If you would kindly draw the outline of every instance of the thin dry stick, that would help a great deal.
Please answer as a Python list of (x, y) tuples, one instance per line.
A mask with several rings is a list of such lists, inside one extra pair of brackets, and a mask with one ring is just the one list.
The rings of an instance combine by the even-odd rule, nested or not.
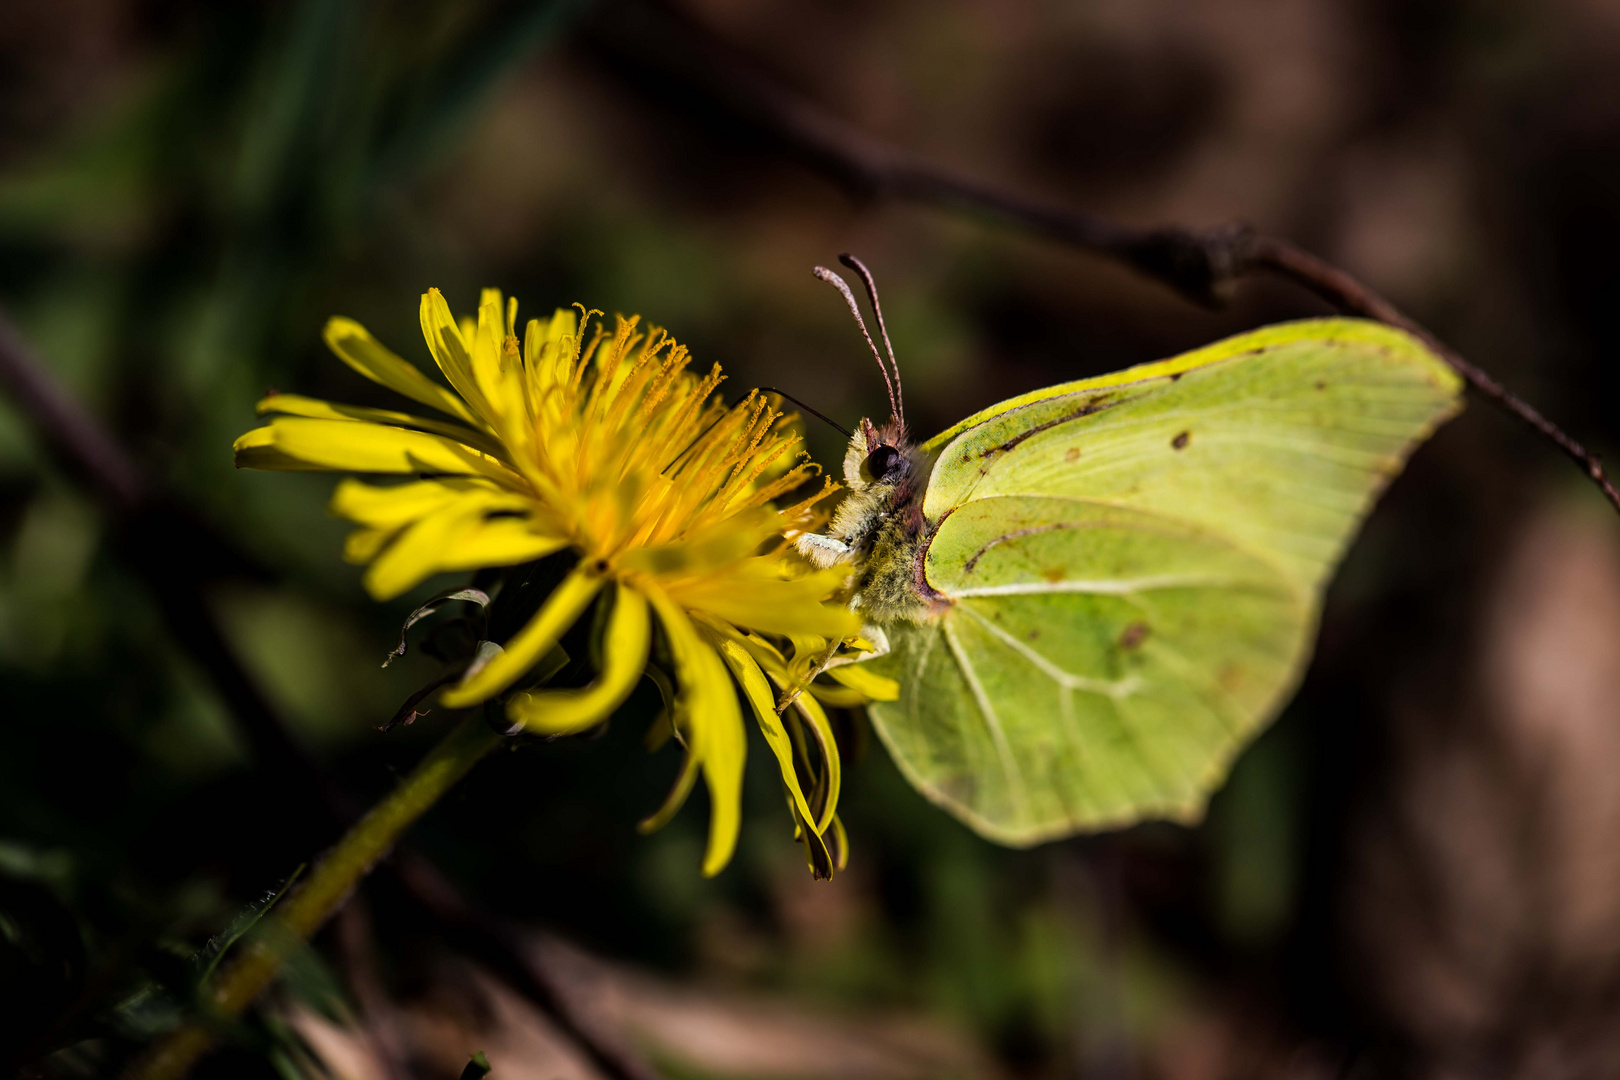
[(1422, 339), (1478, 392), (1552, 441), (1587, 474), (1619, 512), (1620, 495), (1597, 456), (1496, 380), (1346, 272), (1282, 239), (1258, 234), (1242, 223), (1203, 231), (1174, 227), (1136, 229), (1103, 217), (1002, 189), (871, 136), (763, 74), (755, 63), (665, 3), (622, 3), (589, 30), (591, 46), (629, 79), (658, 78), (661, 101), (690, 104), (696, 97), (859, 197), (926, 203), (969, 212), (1113, 259), (1205, 306), (1217, 305), (1225, 288), (1250, 272), (1265, 271), (1295, 282), (1341, 310), (1394, 325)]
[[(170, 543), (129, 552), (134, 569), (161, 605), (167, 626), (211, 678), (252, 747), (262, 769), (286, 777), (290, 788), (315, 791), (336, 827), (358, 818), (359, 808), (298, 745), (223, 635), (206, 603), (194, 566), (160, 562), (149, 553), (172, 551)], [(113, 436), (51, 375), (0, 311), (0, 386), (38, 429), (41, 439), (62, 467), (97, 493), (117, 521), (142, 523), (168, 538), (191, 523), (167, 513), (162, 495)], [(455, 943), (547, 1013), (609, 1080), (657, 1080), (657, 1075), (616, 1038), (585, 1015), (587, 1008), (556, 990), (561, 981), (535, 950), (514, 947), (525, 938), (521, 930), (464, 900), (424, 854), (401, 847), (393, 860), (407, 891), (443, 924)]]
[(127, 512), (136, 508), (147, 492), (135, 465), (101, 426), (33, 357), (16, 328), (0, 313), (0, 381), (22, 413), (34, 422), (48, 446), (68, 469), (91, 486), (117, 510)]
[(1454, 368), (1478, 392), (1552, 441), (1587, 474), (1614, 506), (1620, 510), (1620, 493), (1602, 466), (1601, 459), (1526, 402), (1514, 395), (1489, 373), (1477, 367), (1383, 298), (1343, 271), (1284, 240), (1263, 236), (1255, 238), (1250, 265), (1295, 281), (1341, 309), (1393, 325), (1417, 336)]

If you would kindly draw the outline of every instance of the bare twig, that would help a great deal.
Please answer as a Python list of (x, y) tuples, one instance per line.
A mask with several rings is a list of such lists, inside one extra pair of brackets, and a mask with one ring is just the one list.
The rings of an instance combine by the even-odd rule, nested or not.
[(998, 187), (871, 136), (759, 71), (758, 65), (664, 2), (631, 0), (611, 8), (612, 16), (593, 27), (589, 42), (629, 79), (657, 78), (661, 101), (677, 103), (695, 98), (861, 198), (919, 202), (973, 213), (1042, 237), (1102, 255), (1166, 285), (1195, 303), (1213, 307), (1236, 280), (1256, 271), (1265, 271), (1300, 285), (1341, 310), (1397, 326), (1422, 339), (1476, 391), (1553, 442), (1591, 478), (1618, 511), (1620, 495), (1597, 456), (1500, 383), (1352, 276), (1285, 240), (1259, 234), (1241, 222), (1205, 231), (1174, 227), (1144, 229)]
[[(332, 825), (340, 827), (357, 818), (362, 808), (297, 743), (223, 634), (207, 602), (195, 566), (173, 556), (175, 531), (195, 528), (195, 523), (178, 512), (111, 434), (58, 383), (0, 311), (0, 385), (33, 424), (61, 466), (98, 494), (126, 536), (125, 556), (159, 604), (169, 629), (209, 676), (250, 743), (260, 766), (298, 790), (314, 790)], [(560, 992), (561, 978), (548, 971), (545, 959), (522, 947), (522, 933), (495, 915), (468, 903), (424, 855), (401, 846), (394, 854), (396, 870), (408, 893), (446, 927), (462, 946), (553, 1019), (610, 1080), (657, 1080), (657, 1074), (585, 1017), (582, 1006)], [(141, 542), (148, 535), (171, 541), (167, 543)]]
[(1262, 236), (1254, 239), (1248, 265), (1286, 278), (1303, 286), (1345, 311), (1396, 326), (1418, 337), (1453, 367), (1476, 391), (1553, 442), (1582, 469), (1616, 508), (1620, 510), (1620, 492), (1604, 469), (1600, 458), (1481, 368), (1477, 367), (1389, 302), (1345, 272), (1284, 240)]
[(0, 382), (22, 412), (33, 421), (47, 444), (66, 468), (93, 487), (101, 497), (120, 510), (132, 510), (142, 499), (146, 489), (134, 464), (95, 419), (34, 359), (16, 328), (0, 312)]

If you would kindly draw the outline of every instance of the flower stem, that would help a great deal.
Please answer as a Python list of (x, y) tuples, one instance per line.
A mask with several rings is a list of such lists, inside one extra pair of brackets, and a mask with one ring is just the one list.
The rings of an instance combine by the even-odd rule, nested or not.
[[(501, 743), (502, 737), (475, 716), (459, 725), (384, 799), (376, 805), (320, 860), (304, 885), (272, 912), (276, 933), (260, 934), (205, 992), (211, 1020), (228, 1021), (240, 1015), (277, 976), (291, 947), (310, 938), (343, 903), (370, 869), (391, 850), (403, 833), (479, 761)], [(138, 1080), (178, 1080), (211, 1048), (217, 1032), (207, 1025), (193, 1023), (176, 1031), (135, 1064), (127, 1075)]]

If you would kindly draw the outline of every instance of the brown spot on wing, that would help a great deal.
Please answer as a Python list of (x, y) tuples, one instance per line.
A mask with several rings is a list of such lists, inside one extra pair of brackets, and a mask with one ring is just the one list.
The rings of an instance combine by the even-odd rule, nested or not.
[(1171, 446), (1178, 451), (1183, 449), (1190, 443), (1190, 432), (1186, 431), (1182, 431), (1173, 437), (1171, 441)]
[(1070, 447), (1065, 453), (1064, 457), (1065, 461), (1071, 463), (1079, 459), (1081, 452), (1080, 447)]
[(1059, 582), (1065, 579), (1067, 575), (1067, 568), (1059, 567), (1051, 567), (1042, 571), (1041, 576), (1047, 581), (1053, 583)]
[(1150, 631), (1149, 625), (1141, 621), (1135, 621), (1126, 626), (1120, 636), (1118, 644), (1121, 649), (1129, 651), (1137, 649), (1147, 637)]

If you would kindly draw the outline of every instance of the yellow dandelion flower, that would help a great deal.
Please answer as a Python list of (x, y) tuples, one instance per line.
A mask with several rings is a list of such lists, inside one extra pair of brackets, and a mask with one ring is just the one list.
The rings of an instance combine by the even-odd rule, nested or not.
[[(798, 696), (794, 711), (779, 717), (770, 685), (786, 691), (794, 681), (795, 640), (836, 641), (856, 634), (859, 620), (831, 599), (844, 583), (840, 572), (813, 572), (785, 545), (783, 532), (810, 527), (816, 497), (783, 510), (771, 504), (816, 474), (784, 419), (756, 394), (728, 409), (715, 396), (721, 369), (694, 375), (687, 349), (629, 317), (609, 332), (582, 310), (529, 321), (519, 340), (516, 303), (486, 289), (476, 319), (456, 320), (437, 289), (421, 298), (421, 329), (449, 390), (394, 354), (351, 319), (332, 318), (324, 338), (338, 356), (361, 374), (443, 415), (443, 419), (330, 403), (288, 394), (268, 396), (257, 408), (269, 420), (234, 445), (238, 467), (411, 475), (416, 480), (385, 486), (345, 479), (334, 492), (333, 510), (361, 526), (346, 542), (345, 557), (367, 565), (363, 584), (378, 600), (396, 597), (436, 573), (512, 566), (564, 552), (576, 561), (524, 626), (440, 697), (445, 706), (465, 708), (506, 694), (505, 715), (528, 731), (555, 736), (599, 724), (625, 700), (649, 664), (657, 624), (674, 672), (669, 728), (687, 750), (675, 788), (647, 827), (668, 821), (702, 773), (713, 804), (704, 872), (712, 875), (728, 862), (737, 839), (746, 738), (736, 688), (741, 688), (777, 761), (796, 823), (818, 875), (842, 864), (844, 843), (835, 815), (840, 783), (839, 757), (828, 721), (813, 693)], [(573, 689), (512, 689), (598, 603), (606, 605), (599, 669), (590, 685)]]

